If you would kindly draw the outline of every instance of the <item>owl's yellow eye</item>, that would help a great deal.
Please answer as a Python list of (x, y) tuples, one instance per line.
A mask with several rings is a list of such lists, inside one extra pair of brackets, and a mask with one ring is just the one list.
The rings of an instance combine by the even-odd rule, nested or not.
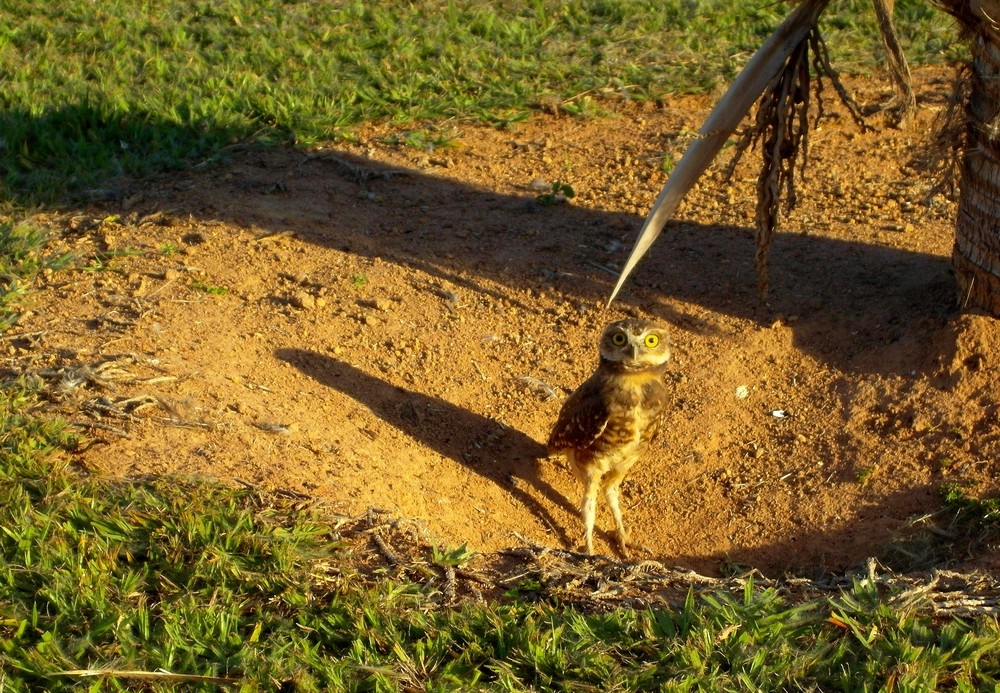
[(618, 346), (623, 346), (627, 343), (627, 338), (624, 334), (619, 332), (614, 334), (611, 339), (613, 345)]
[(648, 334), (645, 338), (644, 342), (646, 347), (652, 348), (656, 347), (659, 343), (659, 339), (657, 335), (653, 334)]

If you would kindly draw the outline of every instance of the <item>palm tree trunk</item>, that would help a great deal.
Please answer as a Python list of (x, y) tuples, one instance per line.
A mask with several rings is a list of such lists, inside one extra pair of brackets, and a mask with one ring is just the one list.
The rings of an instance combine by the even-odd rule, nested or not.
[(958, 299), (963, 308), (981, 309), (1000, 317), (1000, 28), (993, 18), (1000, 18), (1000, 0), (950, 0), (945, 3), (948, 10), (961, 21), (969, 32), (972, 56), (972, 83), (966, 109), (967, 127), (965, 147), (961, 168), (960, 194), (953, 259), (953, 264), (959, 292)]

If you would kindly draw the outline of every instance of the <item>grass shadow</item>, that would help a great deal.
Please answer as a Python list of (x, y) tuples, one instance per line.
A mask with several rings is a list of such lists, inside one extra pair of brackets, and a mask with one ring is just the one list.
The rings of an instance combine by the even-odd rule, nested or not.
[(4, 141), (0, 149), (0, 202), (19, 208), (31, 208), (39, 205), (56, 206), (75, 200), (90, 201), (113, 200), (119, 197), (126, 177), (134, 179), (189, 167), (215, 159), (239, 141), (244, 146), (284, 141), (288, 134), (276, 129), (258, 130), (249, 120), (244, 127), (199, 123), (186, 123), (179, 112), (176, 122), (137, 108), (125, 108), (94, 100), (53, 108), (36, 115), (22, 109), (13, 108), (0, 111), (0, 128)]

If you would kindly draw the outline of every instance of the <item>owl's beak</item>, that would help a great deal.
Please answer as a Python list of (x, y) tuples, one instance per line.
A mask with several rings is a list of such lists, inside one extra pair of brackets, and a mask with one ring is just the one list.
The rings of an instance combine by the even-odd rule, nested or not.
[(632, 343), (630, 345), (630, 353), (631, 357), (633, 360), (637, 358), (638, 352), (638, 348), (636, 344)]

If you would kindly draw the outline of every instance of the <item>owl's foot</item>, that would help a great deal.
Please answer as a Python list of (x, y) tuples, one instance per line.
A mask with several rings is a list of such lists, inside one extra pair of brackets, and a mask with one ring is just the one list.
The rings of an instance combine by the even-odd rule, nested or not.
[(622, 558), (628, 559), (629, 555), (628, 547), (628, 534), (622, 529), (620, 529), (616, 534), (616, 547), (617, 551)]
[(634, 549), (648, 556), (652, 556), (654, 552), (644, 545), (635, 543), (629, 541), (629, 536), (627, 532), (623, 531), (617, 534), (617, 545), (618, 551), (621, 557), (626, 560), (632, 559), (630, 549)]
[[(653, 556), (653, 551), (644, 545), (634, 543), (630, 543), (628, 548), (634, 549), (639, 552), (647, 556)], [(625, 551), (624, 547), (620, 546), (620, 550), (624, 558), (629, 559), (632, 557)]]

